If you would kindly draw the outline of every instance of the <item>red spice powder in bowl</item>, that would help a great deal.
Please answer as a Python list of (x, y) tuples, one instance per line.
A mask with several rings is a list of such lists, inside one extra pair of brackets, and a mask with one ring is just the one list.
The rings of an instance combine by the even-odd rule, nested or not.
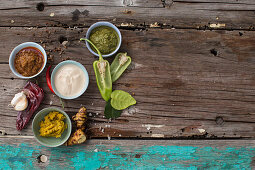
[(47, 62), (47, 56), (45, 50), (39, 44), (32, 42), (27, 42), (21, 44), (14, 48), (10, 55), (9, 60), (9, 65), (11, 70), (16, 76), (21, 78), (26, 79), (32, 78), (40, 74), (43, 70)]

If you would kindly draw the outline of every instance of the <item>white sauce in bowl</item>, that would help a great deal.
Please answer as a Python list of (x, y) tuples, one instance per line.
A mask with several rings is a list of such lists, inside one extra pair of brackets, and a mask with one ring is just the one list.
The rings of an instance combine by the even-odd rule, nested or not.
[(58, 69), (54, 77), (54, 84), (57, 91), (59, 93), (64, 96), (69, 97), (71, 97), (80, 94), (80, 93), (84, 88), (86, 80), (87, 81), (83, 71), (81, 68), (73, 64), (65, 64)]

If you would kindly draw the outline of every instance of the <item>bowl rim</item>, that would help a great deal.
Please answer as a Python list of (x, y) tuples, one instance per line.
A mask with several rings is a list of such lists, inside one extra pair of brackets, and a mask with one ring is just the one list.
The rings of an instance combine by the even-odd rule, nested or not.
[[(22, 43), (16, 46), (12, 51), (9, 57), (9, 66), (14, 75), (20, 78), (24, 79), (28, 79), (33, 78), (39, 75), (44, 69), (46, 65), (47, 61), (47, 55), (45, 49), (40, 45), (34, 42), (25, 42), (23, 43)], [(44, 58), (44, 62), (43, 66), (40, 71), (36, 74), (32, 76), (27, 77), (22, 75), (16, 71), (14, 64), (14, 60), (17, 53), (21, 50), (27, 47), (34, 47), (36, 48), (42, 53)], [(20, 50), (17, 49), (21, 48), (20, 49)]]
[[(55, 94), (61, 98), (66, 99), (74, 99), (79, 97), (87, 90), (89, 83), (89, 76), (87, 71), (85, 67), (80, 63), (76, 61), (72, 60), (65, 60), (67, 61), (63, 61), (58, 64), (53, 70), (51, 76), (51, 82), (52, 88)], [(69, 97), (61, 95), (57, 90), (56, 90), (54, 81), (54, 77), (57, 71), (61, 66), (65, 65), (67, 64), (73, 64), (77, 66), (82, 69), (87, 80), (85, 83), (85, 85), (83, 89), (82, 89), (80, 93), (74, 96)]]
[[(89, 38), (91, 31), (97, 27), (102, 26), (107, 26), (113, 28), (117, 33), (119, 37), (119, 41), (118, 45), (115, 50), (111, 53), (109, 54), (105, 54), (101, 56), (104, 57), (109, 57), (115, 54), (119, 49), (122, 43), (122, 36), (120, 30), (113, 24), (109, 22), (105, 21), (100, 21), (98, 22), (97, 22), (90, 26), (86, 33), (86, 39), (90, 39)], [(99, 58), (99, 55), (92, 50), (88, 42), (87, 41), (85, 42), (86, 46), (90, 52), (94, 55), (98, 56)]]
[[(70, 118), (66, 112), (57, 107), (47, 107), (49, 108), (45, 108), (41, 110), (37, 113), (33, 119), (32, 124), (32, 128), (33, 134), (36, 140), (41, 144), (48, 147), (57, 147), (63, 145), (69, 138), (71, 134), (72, 130), (72, 122)], [(34, 122), (36, 118), (37, 119), (40, 114), (42, 114), (45, 110), (49, 110), (47, 109), (52, 109), (57, 111), (65, 115), (66, 118), (69, 123), (68, 126), (69, 126), (70, 123), (70, 127), (68, 127), (67, 128), (68, 131), (67, 134), (68, 132), (67, 136), (69, 136), (60, 143), (56, 145), (52, 145), (50, 146), (42, 142), (36, 137), (34, 128), (35, 124)]]

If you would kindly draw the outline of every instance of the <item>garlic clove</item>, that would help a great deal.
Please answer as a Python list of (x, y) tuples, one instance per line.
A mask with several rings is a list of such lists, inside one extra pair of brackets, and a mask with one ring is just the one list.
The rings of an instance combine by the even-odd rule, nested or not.
[(23, 91), (22, 92), (15, 94), (14, 98), (12, 99), (11, 104), (13, 107), (19, 102), (23, 95), (24, 94)]
[(15, 110), (20, 111), (24, 110), (26, 109), (28, 105), (28, 101), (26, 97), (26, 96), (23, 91), (22, 92), (15, 94), (14, 98), (12, 99), (11, 104), (14, 108)]
[(28, 100), (25, 98), (22, 99), (18, 102), (14, 108), (15, 110), (20, 111), (25, 110), (27, 108), (28, 104)]

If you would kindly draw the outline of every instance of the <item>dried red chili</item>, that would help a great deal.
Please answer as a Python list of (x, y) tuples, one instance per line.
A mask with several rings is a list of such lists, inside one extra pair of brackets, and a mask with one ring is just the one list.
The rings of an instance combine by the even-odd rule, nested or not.
[(28, 107), (23, 111), (18, 112), (17, 120), (16, 122), (16, 126), (17, 130), (22, 130), (28, 123), (34, 112), (36, 111), (40, 104), (43, 99), (44, 95), (43, 89), (41, 88), (37, 85), (33, 83), (29, 82), (25, 85), (25, 86), (23, 90), (26, 95), (26, 96), (28, 100)]

